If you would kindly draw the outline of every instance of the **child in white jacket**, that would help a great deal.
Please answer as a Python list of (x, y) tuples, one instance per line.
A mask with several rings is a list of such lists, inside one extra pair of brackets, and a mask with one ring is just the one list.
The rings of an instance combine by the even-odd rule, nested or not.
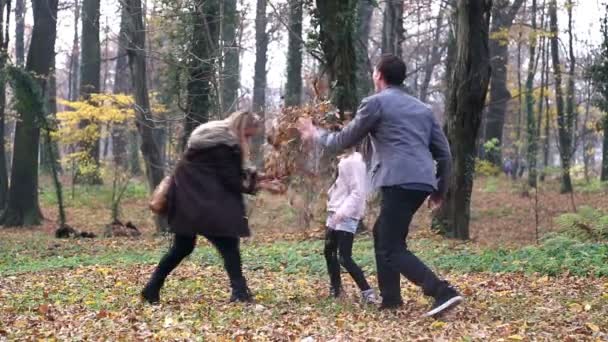
[(338, 175), (336, 180), (329, 190), (327, 207), (328, 215), (326, 225), (327, 226), (324, 252), (327, 264), (331, 287), (330, 294), (334, 297), (339, 297), (342, 291), (340, 271), (340, 264), (344, 267), (352, 277), (361, 291), (363, 301), (367, 303), (377, 303), (378, 301), (374, 291), (369, 285), (362, 270), (352, 259), (352, 250), (354, 235), (357, 229), (359, 222), (364, 217), (367, 195), (367, 177), (366, 166), (360, 153), (353, 150), (339, 157)]

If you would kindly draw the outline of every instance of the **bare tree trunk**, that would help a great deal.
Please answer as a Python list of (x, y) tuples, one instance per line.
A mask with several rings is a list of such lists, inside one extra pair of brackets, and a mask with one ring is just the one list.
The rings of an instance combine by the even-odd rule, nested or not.
[(219, 25), (216, 18), (219, 16), (219, 2), (216, 0), (197, 0), (196, 5), (196, 10), (192, 12), (194, 33), (192, 36), (190, 46), (189, 75), (187, 87), (187, 110), (181, 145), (183, 150), (190, 134), (197, 126), (208, 121), (211, 104), (211, 81), (215, 73), (214, 62), (216, 58), (217, 50), (217, 42), (220, 34)]
[[(40, 159), (40, 165), (41, 171), (53, 176), (53, 172), (61, 173), (61, 167), (59, 150), (59, 146), (57, 140), (47, 140), (46, 138), (47, 132), (43, 131), (41, 136)], [(49, 77), (47, 94), (48, 118), (44, 119), (54, 121), (56, 117), (57, 110), (56, 89), (56, 78), (55, 59), (55, 55), (53, 52), (52, 59), (52, 68)], [(47, 147), (46, 144), (50, 142), (51, 145)]]
[(80, 51), (78, 30), (80, 18), (80, 5), (79, 0), (74, 0), (74, 33), (72, 45), (72, 50), (70, 56), (70, 64), (69, 77), (68, 81), (69, 85), (68, 97), (70, 101), (77, 101), (79, 96), (79, 86), (80, 80), (79, 76), (80, 70)]
[(15, 5), (15, 53), (16, 57), (15, 60), (18, 67), (23, 67), (25, 60), (25, 18), (27, 10), (26, 5), (26, 0), (16, 0)]
[(289, 12), (289, 32), (287, 64), (287, 80), (285, 88), (285, 106), (297, 106), (301, 104), (302, 90), (302, 51), (303, 47), (302, 40), (303, 1), (303, 0), (288, 0)]
[(551, 50), (554, 73), (555, 81), (555, 90), (558, 126), (560, 153), (562, 165), (562, 179), (560, 192), (564, 193), (568, 193), (572, 191), (572, 186), (570, 176), (570, 151), (572, 135), (570, 129), (568, 113), (564, 109), (564, 103), (562, 87), (562, 74), (559, 56), (558, 28), (557, 13), (557, 7), (556, 0), (551, 0), (549, 6), (551, 40)]
[(441, 37), (443, 22), (443, 17), (445, 10), (445, 4), (441, 4), (435, 23), (435, 27), (433, 36), (433, 40), (430, 55), (427, 59), (424, 71), (424, 77), (422, 83), (420, 87), (420, 99), (422, 102), (426, 102), (428, 98), (428, 93), (429, 87), (435, 68), (441, 61), (442, 50), (441, 45)]
[[(4, 209), (7, 201), (8, 193), (8, 174), (5, 144), (5, 116), (6, 96), (5, 79), (0, 76), (0, 212)], [(5, 65), (8, 57), (8, 48), (9, 36), (8, 32), (10, 16), (10, 3), (5, 0), (0, 0), (0, 70), (4, 70)], [(6, 12), (6, 21), (5, 23), (4, 16)]]
[[(126, 47), (129, 43), (126, 39), (126, 33), (128, 20), (128, 14), (123, 6), (121, 10), (121, 18), (120, 31), (118, 39), (118, 47), (115, 71), (115, 75), (113, 91), (114, 94), (132, 94), (132, 85), (130, 79), (130, 73)], [(114, 125), (112, 133), (112, 148), (115, 164), (127, 170), (128, 166), (127, 150), (128, 144), (128, 128), (126, 124)], [(135, 154), (138, 155), (138, 150), (135, 148)]]
[(56, 37), (57, 0), (42, 0), (33, 2), (34, 24), (32, 35), (32, 42), (28, 54), (26, 69), (30, 74), (37, 78), (36, 84), (28, 84), (22, 80), (15, 80), (15, 82), (22, 82), (23, 89), (17, 91), (29, 91), (28, 95), (32, 97), (27, 106), (23, 106), (16, 127), (14, 149), (14, 159), (12, 167), (9, 195), (6, 209), (2, 215), (2, 225), (7, 226), (30, 226), (39, 224), (42, 218), (38, 198), (38, 159), (40, 132), (37, 120), (45, 115), (44, 108), (44, 99), (49, 72), (51, 71)]
[[(155, 138), (155, 132), (156, 126), (151, 114), (146, 78), (146, 56), (144, 48), (145, 44), (145, 29), (143, 25), (143, 18), (144, 14), (142, 10), (141, 0), (125, 0), (123, 4), (128, 14), (129, 19), (126, 34), (128, 43), (127, 51), (132, 79), (136, 105), (136, 124), (138, 131), (141, 136), (141, 151), (144, 158), (148, 183), (151, 191), (161, 182), (164, 176), (164, 161), (162, 157), (160, 148)], [(157, 216), (156, 223), (158, 231), (164, 231), (168, 228), (166, 223), (162, 222), (161, 218)]]
[(536, 124), (534, 112), (534, 97), (533, 92), (534, 80), (536, 72), (536, 50), (537, 40), (536, 36), (537, 24), (536, 18), (537, 4), (537, 0), (532, 0), (532, 8), (531, 12), (532, 20), (532, 31), (529, 37), (530, 37), (528, 72), (526, 83), (526, 92), (525, 96), (526, 100), (527, 118), (527, 161), (529, 173), (528, 174), (528, 185), (532, 187), (537, 187), (537, 168), (538, 146), (538, 140)]
[(404, 39), (403, 16), (403, 12), (404, 0), (386, 0), (383, 18), (382, 49), (382, 53), (389, 53), (401, 58), (403, 53), (401, 45)]
[(592, 130), (588, 128), (589, 121), (590, 117), (590, 113), (593, 89), (592, 88), (592, 80), (586, 80), (586, 85), (585, 90), (586, 94), (585, 103), (585, 111), (582, 132), (582, 148), (584, 168), (584, 174), (585, 180), (588, 184), (590, 181), (590, 168), (591, 158), (594, 158), (595, 151), (594, 150), (594, 142), (591, 136), (593, 134)]
[(468, 239), (469, 235), (470, 207), (475, 165), (476, 150), (476, 141), (486, 97), (491, 72), (489, 48), (488, 44), (491, 7), (492, 0), (458, 0), (457, 10), (455, 63), (453, 67), (453, 75), (449, 86), (450, 94), (448, 101), (448, 136), (452, 149), (454, 165), (454, 172), (450, 180), (450, 185), (447, 198), (437, 215), (435, 222), (442, 226), (441, 230), (447, 233), (451, 238)]
[(323, 52), (324, 66), (328, 73), (330, 84), (332, 84), (331, 95), (332, 102), (339, 110), (342, 115), (355, 112), (357, 106), (356, 71), (357, 62), (354, 45), (355, 21), (357, 0), (316, 0), (319, 24), (319, 38)]
[[(541, 47), (539, 51), (539, 56), (541, 56), (541, 72), (540, 91), (538, 105), (536, 137), (543, 147), (543, 158), (544, 156), (544, 151), (545, 137), (541, 136), (541, 130), (543, 119), (543, 105), (546, 97), (545, 88), (547, 87), (548, 73), (548, 58), (547, 39), (543, 36), (541, 39)], [(546, 15), (545, 9), (546, 1), (543, 0), (543, 8), (541, 16), (541, 29), (546, 31), (545, 19)], [(545, 169), (547, 166), (544, 157), (539, 179), (544, 182)]]
[[(568, 166), (571, 167), (572, 165), (576, 149), (575, 139), (577, 119), (578, 116), (577, 109), (575, 102), (575, 78), (576, 58), (574, 52), (573, 21), (573, 7), (574, 5), (572, 0), (567, 0), (566, 6), (568, 15), (569, 58), (570, 56), (567, 88), (566, 91), (566, 103), (565, 114), (566, 133), (569, 137), (568, 141), (563, 141), (564, 144), (568, 144), (566, 151), (568, 160)], [(562, 192), (569, 192), (573, 191), (568, 168), (568, 174), (562, 176)], [(561, 146), (562, 151), (565, 146)]]
[(502, 159), (500, 148), (502, 146), (505, 117), (508, 101), (512, 98), (507, 86), (507, 70), (509, 54), (508, 51), (508, 39), (504, 39), (504, 33), (509, 31), (512, 25), (514, 18), (522, 4), (524, 0), (514, 0), (512, 4), (510, 0), (496, 0), (493, 4), (490, 47), (492, 74), (490, 86), (490, 94), (489, 105), (484, 128), (485, 135), (484, 140), (489, 141), (495, 139), (498, 141), (498, 148), (495, 153), (490, 153), (485, 156), (488, 160), (497, 165), (501, 165)]
[(267, 19), (266, 14), (267, 0), (257, 0), (256, 23), (255, 22), (256, 38), (256, 53), (253, 96), (253, 110), (259, 114), (262, 120), (262, 132), (254, 138), (252, 146), (256, 163), (259, 167), (263, 165), (263, 154), (261, 150), (265, 134), (265, 117), (266, 89), (267, 85), (266, 74), (267, 54), (268, 46)]
[[(82, 33), (81, 37), (82, 57), (80, 87), (80, 94), (83, 100), (89, 100), (90, 95), (100, 92), (101, 51), (100, 42), (100, 0), (83, 0), (82, 9)], [(91, 173), (86, 175), (78, 175), (77, 181), (89, 184), (99, 184), (102, 182), (99, 170), (99, 161), (100, 143), (98, 138), (93, 141), (81, 143), (81, 150), (86, 153), (86, 157), (80, 162), (93, 167)], [(79, 125), (81, 129), (95, 123), (88, 120), (83, 120)]]
[(239, 18), (237, 10), (237, 0), (224, 0), (223, 5), (221, 37), (223, 45), (223, 65), (221, 78), (222, 80), (222, 113), (226, 114), (234, 111), (238, 109), (238, 93), (240, 86), (239, 74), (240, 68), (239, 60), (240, 50), (237, 37)]
[(357, 89), (358, 99), (360, 99), (370, 95), (373, 90), (372, 73), (372, 69), (369, 57), (369, 42), (371, 27), (371, 22), (373, 11), (373, 5), (371, 0), (359, 0), (357, 10), (357, 19), (358, 33), (356, 37), (357, 71)]

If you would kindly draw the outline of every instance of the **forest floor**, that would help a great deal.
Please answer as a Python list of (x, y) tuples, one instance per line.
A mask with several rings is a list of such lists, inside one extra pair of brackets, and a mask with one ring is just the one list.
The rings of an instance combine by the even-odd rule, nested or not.
[[(281, 198), (262, 196), (257, 199), (252, 214), (253, 237), (243, 242), (244, 269), (255, 296), (255, 304), (228, 304), (228, 285), (219, 258), (210, 246), (202, 239), (193, 255), (171, 275), (161, 295), (161, 306), (144, 305), (137, 294), (170, 242), (170, 237), (155, 236), (145, 208), (146, 194), (144, 186), (135, 185), (128, 190), (122, 214), (145, 233), (139, 238), (54, 239), (51, 220), (38, 229), (0, 229), (0, 340), (224, 340), (385, 341), (392, 340), (523, 341), (532, 340), (607, 341), (608, 334), (608, 245), (599, 243), (577, 243), (565, 239), (535, 244), (535, 216), (539, 215), (539, 236), (553, 229), (552, 221), (558, 214), (572, 210), (571, 197), (560, 195), (550, 187), (539, 191), (537, 211), (534, 193), (522, 197), (517, 185), (503, 179), (486, 179), (477, 183), (473, 199), (472, 228), (473, 241), (465, 243), (442, 239), (428, 231), (428, 212), (423, 211), (415, 221), (416, 230), (408, 244), (419, 256), (459, 288), (466, 298), (465, 304), (439, 320), (420, 317), (431, 304), (417, 288), (403, 280), (402, 292), (407, 305), (394, 312), (378, 311), (375, 307), (361, 305), (354, 283), (344, 274), (347, 296), (339, 301), (327, 299), (328, 289), (318, 223), (307, 232), (294, 226), (296, 212)], [(72, 226), (100, 234), (109, 219), (106, 189), (77, 189), (74, 198), (68, 200), (68, 217)], [(354, 254), (372, 284), (376, 284), (372, 243), (368, 234), (362, 234), (356, 239)], [(604, 210), (608, 208), (604, 190), (593, 184), (578, 187), (574, 198), (576, 206), (590, 205)], [(54, 217), (53, 200), (44, 188), (41, 197), (46, 217)]]

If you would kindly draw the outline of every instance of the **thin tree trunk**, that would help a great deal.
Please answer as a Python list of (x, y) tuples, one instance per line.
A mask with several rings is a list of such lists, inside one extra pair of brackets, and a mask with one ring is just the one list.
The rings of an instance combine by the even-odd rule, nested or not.
[(454, 168), (447, 197), (438, 213), (435, 222), (443, 226), (442, 230), (452, 237), (463, 239), (469, 239), (470, 207), (475, 165), (477, 133), (480, 125), (491, 73), (489, 46), (489, 29), (492, 0), (458, 0), (457, 7), (455, 63), (453, 67), (453, 73), (449, 87), (450, 93), (448, 100), (448, 134), (453, 154)]
[(560, 153), (562, 170), (561, 193), (568, 193), (572, 191), (572, 186), (570, 176), (570, 158), (571, 134), (568, 115), (564, 108), (564, 103), (562, 85), (562, 76), (561, 65), (559, 57), (558, 27), (557, 14), (557, 7), (556, 0), (551, 0), (549, 7), (551, 40), (551, 50), (555, 81), (555, 90), (557, 114)]
[[(146, 166), (146, 174), (150, 190), (155, 189), (157, 185), (161, 182), (164, 176), (164, 161), (161, 154), (161, 150), (155, 138), (155, 132), (156, 126), (152, 118), (146, 79), (146, 56), (144, 48), (145, 44), (145, 29), (143, 25), (143, 18), (144, 14), (142, 10), (141, 0), (125, 0), (124, 5), (129, 17), (127, 34), (128, 40), (127, 52), (129, 60), (129, 64), (132, 77), (136, 106), (136, 124), (138, 131), (141, 136), (141, 150)], [(156, 217), (156, 223), (158, 231), (164, 231), (168, 228), (165, 222), (162, 221), (160, 217)]]
[(15, 5), (15, 56), (16, 54), (15, 61), (17, 66), (23, 67), (25, 60), (25, 18), (27, 10), (26, 5), (26, 0), (16, 0)]
[[(536, 136), (540, 143), (544, 146), (545, 138), (541, 136), (541, 130), (543, 118), (543, 105), (546, 97), (545, 90), (547, 86), (548, 74), (548, 58), (547, 39), (543, 36), (541, 39), (541, 47), (538, 54), (541, 56), (541, 72), (540, 91), (538, 104), (537, 123), (537, 127)], [(545, 21), (545, 7), (546, 1), (543, 1), (543, 10), (541, 16), (541, 26), (542, 30), (546, 30)], [(547, 167), (546, 162), (543, 157), (543, 162), (539, 177), (541, 181), (544, 181), (545, 169)]]
[[(0, 77), (0, 212), (4, 209), (7, 201), (8, 193), (8, 175), (5, 142), (5, 117), (6, 95), (5, 80)], [(8, 57), (8, 44), (9, 36), (8, 32), (10, 16), (10, 3), (5, 0), (0, 0), (0, 70), (4, 70), (5, 65)], [(6, 12), (6, 23), (4, 19)]]
[(428, 98), (428, 92), (430, 83), (436, 66), (440, 63), (441, 59), (442, 52), (441, 43), (441, 37), (443, 22), (443, 17), (445, 10), (445, 6), (443, 3), (440, 8), (435, 22), (435, 26), (432, 45), (430, 53), (430, 56), (428, 56), (424, 71), (424, 77), (422, 83), (420, 87), (420, 99), (422, 102), (426, 102)]
[(504, 37), (505, 33), (508, 33), (511, 27), (515, 16), (523, 3), (523, 0), (516, 0), (512, 3), (508, 0), (496, 0), (493, 7), (491, 31), (490, 36), (490, 46), (492, 73), (490, 88), (490, 95), (488, 111), (486, 116), (484, 129), (485, 135), (484, 140), (488, 141), (496, 139), (498, 143), (498, 147), (494, 153), (487, 154), (486, 158), (493, 163), (500, 166), (502, 161), (501, 150), (506, 110), (508, 102), (512, 97), (507, 87), (507, 70), (509, 54), (508, 49), (508, 43), (509, 39)]
[(181, 145), (183, 150), (185, 148), (187, 139), (193, 130), (199, 125), (205, 123), (209, 120), (209, 109), (212, 103), (211, 94), (211, 81), (215, 72), (214, 63), (212, 62), (216, 57), (216, 46), (220, 32), (218, 23), (216, 19), (219, 13), (219, 4), (217, 0), (197, 0), (196, 10), (192, 12), (194, 32), (192, 36), (190, 45), (191, 47), (189, 65), (189, 77), (187, 87), (187, 110)]
[(535, 100), (533, 93), (534, 80), (536, 71), (536, 54), (537, 36), (536, 38), (537, 23), (536, 18), (537, 4), (537, 0), (532, 0), (532, 8), (531, 12), (532, 20), (532, 31), (530, 35), (528, 73), (526, 83), (526, 91), (527, 127), (528, 140), (527, 147), (527, 161), (529, 173), (528, 174), (528, 185), (532, 187), (537, 187), (537, 170), (538, 140), (534, 109)]
[[(100, 41), (100, 0), (83, 0), (82, 9), (82, 31), (81, 40), (82, 54), (80, 86), (80, 94), (83, 100), (88, 101), (91, 94), (100, 93), (101, 52)], [(77, 181), (89, 184), (101, 184), (101, 179), (99, 165), (100, 143), (98, 138), (90, 141), (81, 142), (81, 151), (85, 152), (85, 156), (79, 162), (92, 168), (90, 174), (82, 175), (78, 174)], [(98, 123), (87, 120), (83, 120), (79, 125), (81, 130), (90, 125), (97, 125)], [(97, 127), (97, 132), (102, 128)]]
[(234, 111), (238, 109), (238, 93), (240, 86), (239, 73), (240, 67), (239, 62), (240, 48), (238, 45), (237, 33), (239, 24), (239, 18), (237, 10), (237, 0), (224, 0), (223, 4), (222, 23), (221, 36), (223, 47), (223, 65), (221, 78), (222, 80), (222, 113), (226, 114)]
[(34, 23), (31, 47), (28, 53), (26, 70), (38, 79), (35, 86), (40, 87), (36, 90), (29, 87), (30, 95), (39, 99), (31, 99), (27, 109), (20, 112), (20, 118), (17, 122), (16, 127), (14, 149), (14, 160), (12, 166), (10, 187), (7, 207), (2, 216), (2, 225), (7, 226), (24, 226), (39, 225), (42, 218), (38, 198), (38, 159), (40, 131), (37, 121), (40, 117), (44, 117), (44, 98), (47, 79), (52, 67), (52, 57), (54, 53), (56, 33), (57, 0), (33, 1)]
[[(40, 152), (41, 171), (42, 171), (50, 175), (54, 172), (61, 173), (61, 169), (59, 147), (57, 140), (52, 139), (47, 141), (46, 136), (48, 132), (42, 132)], [(52, 69), (50, 73), (49, 78), (47, 94), (48, 117), (44, 120), (55, 120), (57, 111), (56, 88), (55, 54), (53, 52), (52, 59)], [(48, 142), (52, 143), (50, 147), (45, 146)]]
[(260, 115), (262, 122), (262, 132), (255, 137), (252, 145), (255, 161), (258, 166), (263, 166), (263, 154), (261, 148), (264, 140), (265, 132), (265, 117), (266, 89), (267, 85), (266, 74), (267, 54), (268, 46), (267, 19), (266, 14), (267, 0), (257, 0), (256, 21), (255, 25), (256, 35), (256, 53), (253, 96), (253, 110)]
[[(118, 40), (118, 47), (115, 71), (115, 75), (113, 91), (114, 94), (132, 94), (132, 85), (130, 80), (130, 76), (126, 47), (129, 44), (126, 36), (127, 31), (128, 15), (124, 7), (121, 10), (121, 19), (120, 30)], [(127, 170), (128, 166), (127, 150), (128, 144), (128, 128), (126, 123), (122, 124), (114, 125), (112, 131), (112, 148), (115, 164)], [(137, 147), (134, 152), (138, 154)], [(138, 165), (139, 163), (138, 158), (136, 158)]]
[(323, 52), (324, 62), (328, 75), (329, 81), (332, 85), (331, 96), (332, 103), (338, 108), (342, 116), (348, 113), (354, 113), (357, 107), (356, 70), (357, 63), (354, 43), (355, 23), (357, 0), (316, 0), (319, 24), (319, 38)]
[(595, 152), (593, 148), (593, 143), (590, 137), (593, 133), (588, 127), (590, 117), (590, 113), (592, 97), (592, 84), (591, 80), (587, 80), (586, 91), (585, 110), (582, 133), (582, 147), (584, 170), (584, 174), (585, 180), (588, 184), (590, 181), (590, 161), (593, 156)]
[(287, 80), (285, 88), (285, 106), (297, 106), (301, 104), (302, 90), (302, 48), (303, 50), (302, 37), (303, 3), (302, 0), (288, 0), (289, 12), (289, 31), (287, 59)]
[(359, 0), (357, 10), (358, 32), (356, 40), (357, 66), (357, 88), (358, 98), (360, 99), (370, 95), (373, 90), (372, 75), (372, 70), (369, 57), (369, 39), (371, 28), (371, 22), (373, 11), (373, 5), (371, 0)]
[(403, 16), (403, 12), (404, 0), (386, 0), (383, 18), (382, 43), (382, 53), (389, 53), (401, 58), (403, 53), (401, 45), (404, 39)]
[[(573, 21), (573, 4), (572, 0), (567, 0), (566, 6), (568, 15), (569, 58), (570, 58), (567, 88), (566, 93), (565, 123), (567, 132), (566, 133), (569, 137), (568, 141), (563, 142), (568, 144), (566, 151), (568, 160), (568, 166), (571, 166), (575, 158), (576, 146), (575, 138), (578, 113), (575, 103), (575, 76), (576, 58), (574, 52)], [(568, 174), (563, 176), (562, 181), (562, 190), (565, 192), (572, 192), (572, 187), (568, 168)]]

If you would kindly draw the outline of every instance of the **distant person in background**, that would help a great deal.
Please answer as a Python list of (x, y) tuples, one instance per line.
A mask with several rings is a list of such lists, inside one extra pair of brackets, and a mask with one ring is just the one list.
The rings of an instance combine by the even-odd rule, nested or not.
[(367, 197), (367, 177), (366, 166), (360, 153), (352, 149), (345, 152), (339, 159), (337, 177), (334, 183), (328, 191), (327, 216), (324, 254), (330, 279), (330, 296), (337, 298), (343, 293), (341, 279), (340, 264), (346, 269), (357, 285), (361, 292), (361, 298), (364, 303), (379, 303), (377, 296), (368, 283), (361, 268), (352, 260), (352, 250), (354, 238), (359, 224), (364, 216)]
[(522, 178), (523, 177), (525, 172), (526, 172), (527, 167), (527, 163), (525, 159), (526, 158), (521, 158), (519, 163), (518, 178)]
[(504, 162), (503, 167), (503, 171), (507, 177), (511, 177), (512, 176), (513, 168), (513, 162), (511, 158), (509, 157), (507, 157)]

